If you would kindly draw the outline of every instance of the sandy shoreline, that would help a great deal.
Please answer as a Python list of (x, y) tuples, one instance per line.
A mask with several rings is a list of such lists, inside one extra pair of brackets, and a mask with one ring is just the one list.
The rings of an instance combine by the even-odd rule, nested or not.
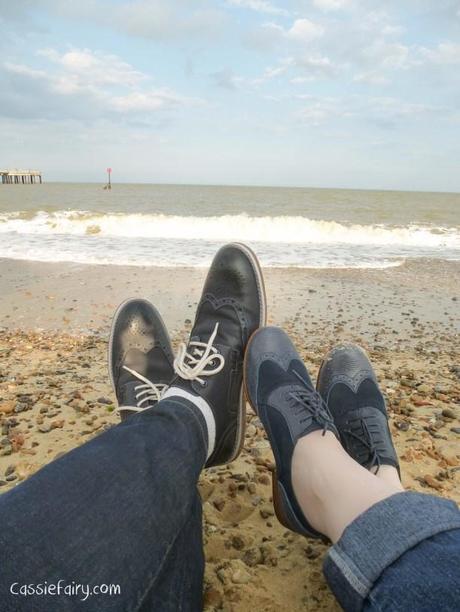
[[(305, 320), (308, 339), (324, 338), (324, 331), (334, 338), (363, 336), (363, 341), (372, 340), (379, 328), (398, 333), (410, 332), (406, 340), (411, 340), (417, 325), (431, 324), (447, 333), (459, 332), (458, 303), (460, 296), (460, 263), (428, 260), (415, 260), (399, 267), (382, 269), (340, 269), (268, 268), (264, 270), (269, 308), (269, 322), (279, 325)], [(107, 333), (114, 310), (123, 299), (139, 296), (149, 298), (161, 312), (173, 336), (182, 332), (185, 320), (192, 319), (207, 270), (198, 268), (166, 268), (31, 262), (0, 259), (0, 327), (26, 329), (63, 330), (75, 333)]]
[[(206, 270), (197, 269), (173, 269), (53, 264), (0, 260), (0, 417), (2, 432), (0, 455), (0, 492), (4, 492), (60, 453), (82, 443), (117, 422), (106, 370), (106, 339), (112, 313), (121, 300), (134, 296), (149, 297), (162, 312), (176, 345), (189, 331)], [(415, 261), (401, 267), (382, 270), (328, 270), (270, 269), (265, 272), (271, 322), (286, 327), (314, 377), (317, 372), (323, 353), (339, 340), (357, 341), (369, 351), (389, 405), (391, 427), (401, 462), (404, 485), (410, 489), (437, 493), (460, 502), (460, 362), (459, 311), (460, 263)], [(207, 471), (199, 481), (204, 503), (204, 528), (207, 563), (206, 576), (206, 609), (242, 612), (250, 609), (271, 611), (332, 610), (337, 608), (320, 572), (325, 546), (288, 533), (272, 515), (270, 476), (272, 456), (258, 420), (248, 411), (245, 450), (233, 465)]]

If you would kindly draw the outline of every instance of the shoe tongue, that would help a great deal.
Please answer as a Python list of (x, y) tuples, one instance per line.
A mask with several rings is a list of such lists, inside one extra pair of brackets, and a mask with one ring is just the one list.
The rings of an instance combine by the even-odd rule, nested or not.
[[(193, 342), (197, 342), (207, 344), (214, 330), (214, 326), (211, 331), (203, 330), (201, 334), (194, 328), (193, 333), (189, 340), (189, 344)], [(205, 350), (205, 347), (194, 347), (194, 346), (190, 348), (192, 352), (197, 348), (201, 350)], [(219, 342), (218, 333), (214, 339), (213, 346)]]
[(218, 322), (218, 328), (214, 343), (219, 345), (230, 346), (234, 345), (234, 339), (241, 337), (241, 326), (238, 318), (231, 307), (224, 306), (217, 309), (210, 303), (205, 301), (198, 309), (195, 321), (191, 334), (192, 338), (198, 337), (199, 341), (207, 343), (215, 330), (216, 325)]
[[(207, 342), (211, 336), (215, 328), (216, 321), (208, 317), (202, 317), (202, 319), (198, 320), (192, 330), (190, 340), (191, 341)], [(219, 331), (216, 338), (217, 339)]]

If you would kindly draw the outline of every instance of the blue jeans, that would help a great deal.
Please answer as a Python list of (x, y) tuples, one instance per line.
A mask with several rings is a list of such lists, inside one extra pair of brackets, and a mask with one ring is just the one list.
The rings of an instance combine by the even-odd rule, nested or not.
[[(204, 562), (202, 543), (201, 504), (196, 485), (206, 458), (206, 427), (200, 412), (187, 400), (170, 398), (162, 401), (155, 407), (136, 415), (48, 465), (14, 489), (0, 496), (0, 607), (2, 611), (48, 612), (73, 610), (186, 611), (201, 611)], [(347, 610), (458, 610), (460, 605), (460, 513), (453, 502), (414, 493), (401, 493), (375, 505), (351, 524), (330, 552), (325, 564), (325, 575), (340, 604)]]

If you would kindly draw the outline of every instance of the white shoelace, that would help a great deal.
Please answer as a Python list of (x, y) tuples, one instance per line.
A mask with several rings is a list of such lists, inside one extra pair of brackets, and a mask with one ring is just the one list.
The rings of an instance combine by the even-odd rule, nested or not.
[(160, 384), (155, 384), (142, 375), (126, 366), (122, 367), (135, 377), (140, 380), (143, 384), (138, 385), (134, 388), (136, 396), (137, 406), (120, 406), (117, 411), (124, 410), (122, 411), (139, 412), (149, 407), (148, 405), (143, 405), (149, 402), (159, 402), (169, 385), (158, 383)]
[[(216, 323), (214, 330), (207, 343), (191, 340), (188, 345), (182, 343), (179, 348), (178, 353), (174, 361), (174, 370), (180, 377), (186, 380), (197, 380), (201, 385), (206, 385), (202, 377), (215, 375), (222, 370), (225, 364), (225, 359), (213, 345), (218, 329), (219, 323)], [(214, 367), (216, 361), (219, 363)], [(190, 352), (186, 352), (188, 348)]]

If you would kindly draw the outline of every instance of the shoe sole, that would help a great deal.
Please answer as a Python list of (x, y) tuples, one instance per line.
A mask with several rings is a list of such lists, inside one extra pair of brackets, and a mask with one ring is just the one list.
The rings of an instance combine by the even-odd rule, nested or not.
[[(116, 398), (116, 391), (114, 379), (113, 377), (112, 366), (113, 342), (116, 323), (121, 311), (129, 304), (133, 302), (142, 302), (148, 305), (152, 310), (160, 325), (160, 328), (165, 335), (165, 337), (169, 339), (169, 333), (159, 312), (155, 306), (148, 300), (143, 298), (128, 298), (117, 307), (112, 319), (108, 348), (108, 367), (109, 377), (113, 391)], [(170, 343), (171, 354), (173, 355), (172, 347)]]
[[(232, 243), (229, 245), (235, 247), (245, 253), (252, 265), (255, 274), (259, 299), (260, 305), (260, 318), (259, 329), (265, 326), (267, 317), (266, 296), (265, 285), (262, 270), (256, 254), (247, 245), (240, 243)], [(229, 463), (237, 458), (241, 452), (244, 442), (246, 427), (246, 401), (247, 395), (245, 388), (244, 380), (245, 376), (243, 366), (243, 381), (240, 392), (240, 397), (238, 417), (237, 435), (234, 449), (230, 459), (224, 463)], [(256, 329), (249, 339), (245, 352), (246, 353), (253, 335), (258, 331)]]

